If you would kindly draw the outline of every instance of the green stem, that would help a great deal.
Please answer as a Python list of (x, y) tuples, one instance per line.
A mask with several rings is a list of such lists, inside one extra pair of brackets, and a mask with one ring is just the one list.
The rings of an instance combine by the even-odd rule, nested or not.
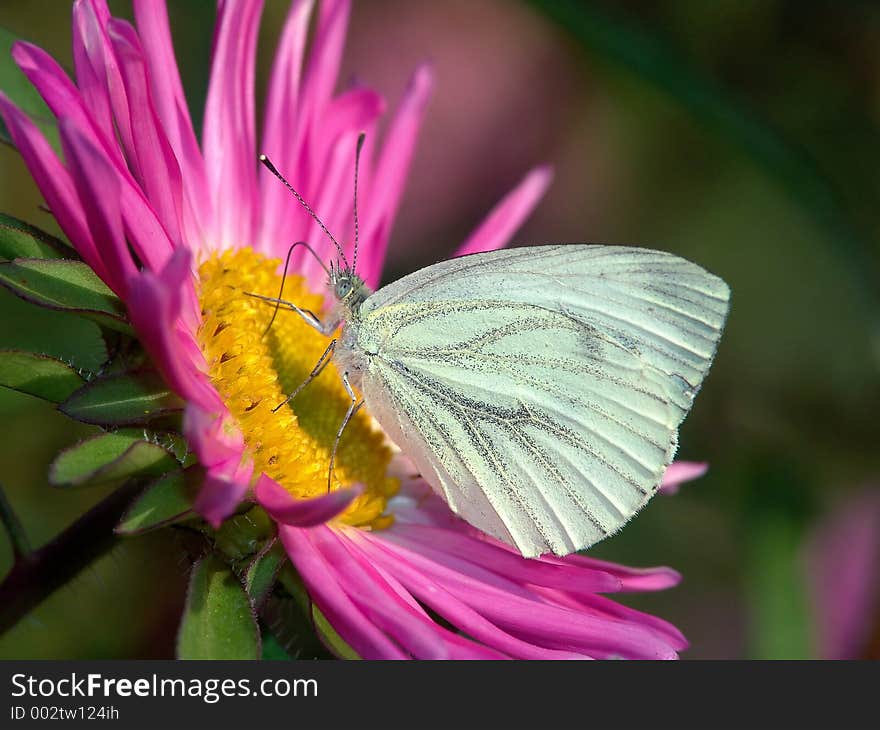
[[(0, 584), (0, 636), (7, 631), (57, 589), (66, 584), (96, 559), (106, 553), (121, 540), (113, 531), (123, 514), (144, 484), (139, 480), (133, 480), (126, 483), (96, 505), (43, 547), (26, 553), (16, 552), (15, 564)], [(8, 503), (5, 498), (0, 501), (3, 522), (10, 531)], [(19, 532), (22, 527), (12, 515)]]

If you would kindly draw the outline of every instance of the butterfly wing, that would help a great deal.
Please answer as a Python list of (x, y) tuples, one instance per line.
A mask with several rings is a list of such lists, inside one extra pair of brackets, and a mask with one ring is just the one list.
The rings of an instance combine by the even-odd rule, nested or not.
[(528, 557), (549, 551), (562, 555), (588, 546), (619, 529), (652, 497), (676, 449), (678, 429), (712, 361), (728, 310), (729, 289), (723, 281), (684, 259), (665, 253), (627, 247), (568, 245), (510, 249), (453, 259), (418, 271), (376, 292), (364, 303), (357, 327), (357, 346), (371, 356), (361, 386), (372, 413), (454, 511), (474, 526), (515, 546)]

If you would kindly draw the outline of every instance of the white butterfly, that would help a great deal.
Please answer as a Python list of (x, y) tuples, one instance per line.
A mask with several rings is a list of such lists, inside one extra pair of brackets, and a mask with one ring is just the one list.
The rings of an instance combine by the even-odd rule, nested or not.
[[(426, 267), (372, 293), (349, 266), (330, 268), (330, 284), (338, 303), (329, 322), (279, 299), (270, 299), (295, 311), (328, 336), (342, 323), (340, 341), (333, 341), (311, 375), (315, 376), (333, 358), (353, 402), (337, 438), (351, 416), (363, 403), (451, 509), (473, 526), (517, 548), (527, 558), (551, 551), (561, 556), (587, 547), (620, 529), (655, 494), (677, 447), (677, 432), (713, 360), (728, 311), (729, 286), (693, 263), (671, 254), (630, 247), (573, 244), (518, 248), (466, 256)], [(359, 403), (351, 383), (364, 395)]]

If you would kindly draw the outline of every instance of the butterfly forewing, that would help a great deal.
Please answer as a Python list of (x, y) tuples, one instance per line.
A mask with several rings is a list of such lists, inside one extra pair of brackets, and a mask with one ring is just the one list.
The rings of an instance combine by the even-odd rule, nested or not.
[(550, 551), (562, 555), (588, 546), (619, 529), (654, 494), (676, 448), (677, 431), (712, 360), (728, 308), (728, 286), (689, 261), (665, 253), (622, 247), (568, 245), (511, 249), (454, 259), (418, 271), (376, 292), (364, 303), (357, 326), (357, 346), (371, 357), (362, 378), (363, 393), (375, 417), (455, 511), (471, 524), (513, 545), (528, 557)]

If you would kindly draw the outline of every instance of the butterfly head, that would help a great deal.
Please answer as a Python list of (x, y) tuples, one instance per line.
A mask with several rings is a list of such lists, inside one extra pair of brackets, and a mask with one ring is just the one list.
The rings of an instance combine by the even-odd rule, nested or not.
[(328, 283), (340, 305), (352, 315), (356, 315), (362, 304), (367, 298), (372, 293), (363, 280), (351, 268), (330, 264), (330, 277)]

